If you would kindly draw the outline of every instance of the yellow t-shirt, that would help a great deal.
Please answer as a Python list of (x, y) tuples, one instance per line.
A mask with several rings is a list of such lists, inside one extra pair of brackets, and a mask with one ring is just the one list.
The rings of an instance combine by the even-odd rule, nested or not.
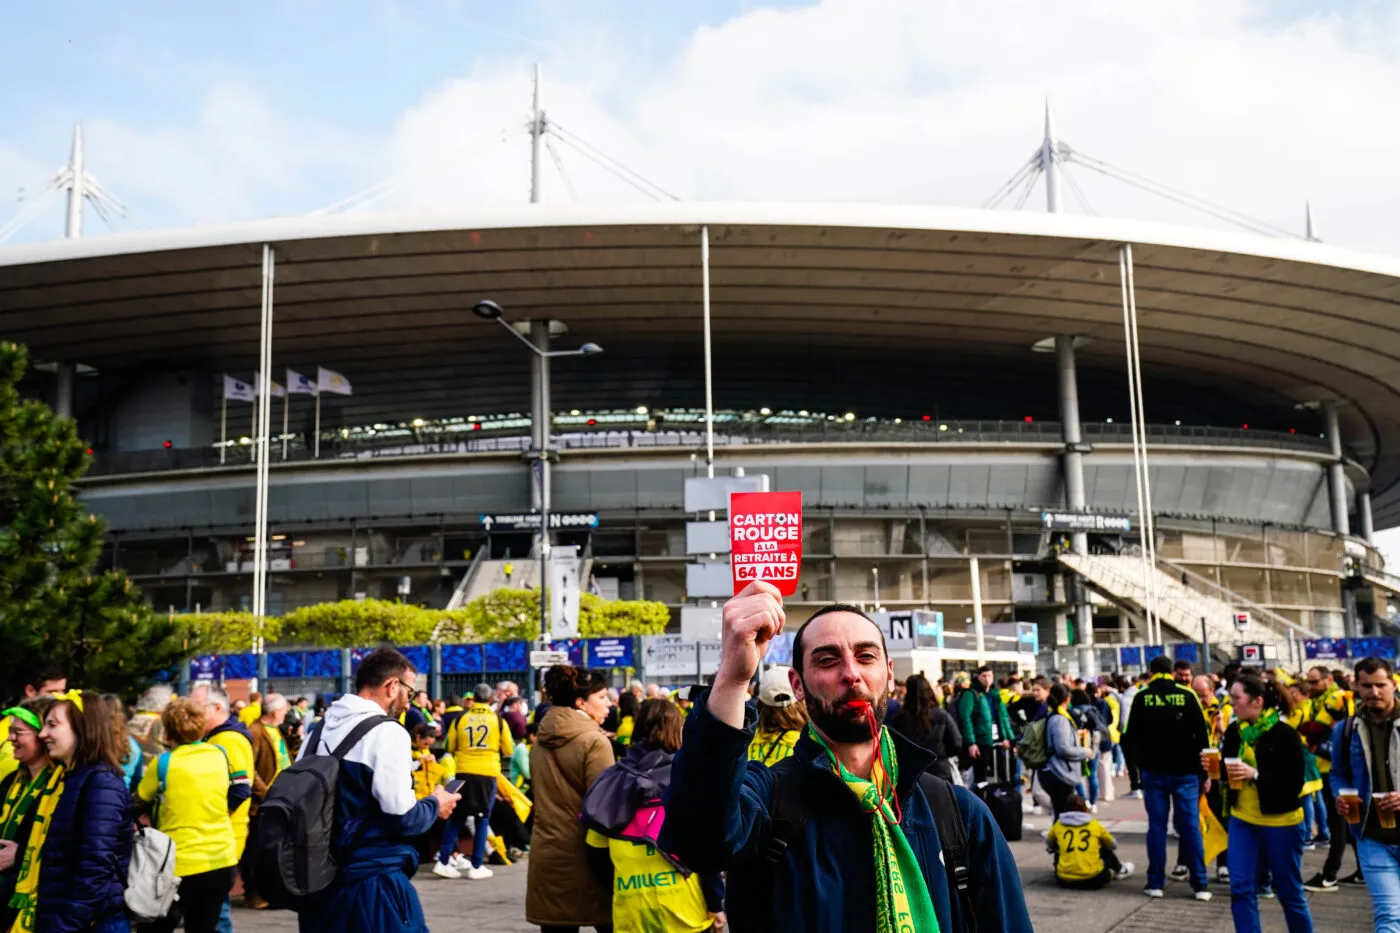
[(448, 750), (453, 753), (456, 763), (456, 773), (495, 777), (501, 774), (501, 759), (514, 753), (514, 745), (509, 730), (503, 728), (498, 714), (485, 704), (478, 703), (473, 705), (458, 718), (448, 743)]
[[(242, 783), (251, 785), (254, 771), (254, 754), (250, 743), (244, 736), (233, 730), (227, 730), (218, 733), (208, 739), (208, 743), (224, 750), (227, 762), (228, 779), (230, 783)], [(250, 810), (252, 801), (251, 797), (239, 805), (230, 815), (235, 838), (235, 850), (237, 857), (241, 859), (246, 843), (249, 830)], [(156, 765), (154, 761), (147, 765), (147, 775), (156, 770)], [(174, 767), (173, 757), (170, 767)]]
[(651, 933), (664, 930), (668, 933), (700, 933), (710, 928), (713, 922), (706, 905), (698, 874), (685, 876), (652, 847), (643, 843), (608, 838), (594, 830), (588, 830), (586, 837), (587, 846), (608, 849), (614, 870), (612, 914), (615, 933)]
[(767, 766), (771, 766), (791, 755), (801, 733), (800, 730), (790, 730), (783, 732), (773, 732), (758, 729), (748, 749), (748, 760), (760, 762)]
[(18, 763), (13, 754), (13, 747), (9, 739), (9, 729), (11, 717), (2, 717), (0, 721), (0, 781), (17, 769)]
[(1085, 881), (1100, 875), (1105, 867), (1102, 856), (1102, 850), (1105, 844), (1114, 845), (1114, 838), (1098, 820), (1092, 819), (1082, 825), (1068, 825), (1058, 820), (1052, 825), (1048, 839), (1057, 852), (1056, 867), (1057, 878), (1067, 881)]
[(261, 718), (262, 711), (260, 702), (252, 702), (238, 714), (238, 719), (244, 726), (250, 726)]
[(233, 825), (227, 807), (227, 794), (230, 781), (230, 764), (224, 753), (211, 744), (200, 742), (177, 747), (170, 754), (164, 794), (160, 794), (157, 762), (147, 768), (137, 792), (140, 799), (153, 803), (159, 795), (155, 818), (156, 827), (171, 837), (176, 849), (175, 876), (184, 877), (235, 865), (238, 857)]
[[(1269, 827), (1282, 827), (1299, 825), (1303, 820), (1302, 806), (1290, 812), (1281, 814), (1264, 814), (1261, 809), (1257, 786), (1254, 781), (1246, 781), (1236, 793), (1235, 801), (1230, 808), (1229, 816), (1254, 825)], [(1239, 757), (1251, 767), (1256, 767), (1257, 763), (1252, 746), (1242, 743)]]
[(429, 749), (418, 750), (414, 749), (411, 754), (414, 761), (419, 763), (418, 767), (411, 772), (414, 791), (416, 797), (421, 800), (432, 794), (434, 788), (445, 780), (448, 774), (445, 767), (440, 763)]

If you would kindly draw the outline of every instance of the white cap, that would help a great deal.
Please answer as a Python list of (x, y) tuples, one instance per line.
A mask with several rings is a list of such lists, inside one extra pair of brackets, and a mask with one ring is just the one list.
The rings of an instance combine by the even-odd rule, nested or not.
[(758, 696), (759, 702), (767, 706), (781, 708), (790, 706), (798, 702), (790, 684), (789, 675), (790, 667), (774, 666), (764, 673), (760, 680)]

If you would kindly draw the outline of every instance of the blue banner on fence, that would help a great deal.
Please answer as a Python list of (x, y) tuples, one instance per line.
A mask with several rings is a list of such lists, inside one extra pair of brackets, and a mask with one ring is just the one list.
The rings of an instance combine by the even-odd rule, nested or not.
[(400, 648), (400, 652), (412, 663), (420, 675), (426, 676), (430, 670), (431, 662), (431, 649), (427, 646), (412, 646)]
[(1142, 651), (1142, 647), (1121, 647), (1119, 650), (1120, 665), (1124, 667), (1141, 667), (1143, 664)]
[(465, 644), (461, 645), (444, 645), (441, 650), (442, 674), (478, 673), (482, 671), (482, 665), (483, 653), (481, 644)]
[(571, 638), (569, 639), (552, 639), (550, 645), (551, 649), (567, 652), (567, 664), (577, 667), (585, 667), (585, 640), (581, 638)]
[(190, 679), (195, 681), (206, 680), (219, 680), (222, 675), (222, 659), (216, 655), (199, 655), (190, 660)]
[(1143, 647), (1143, 651), (1144, 663), (1150, 663), (1153, 658), (1166, 655), (1166, 648), (1162, 645), (1148, 645)]
[(523, 641), (488, 644), (484, 645), (484, 667), (487, 672), (504, 672), (523, 671), (528, 669), (528, 643)]
[(303, 652), (272, 652), (268, 654), (267, 669), (267, 677), (272, 678), (300, 678), (304, 676), (304, 665), (305, 657)]
[(304, 653), (304, 676), (310, 678), (339, 678), (342, 673), (342, 655), (338, 649), (309, 651)]
[(633, 639), (629, 637), (588, 639), (587, 644), (587, 666), (591, 668), (631, 668), (635, 666)]
[(1348, 649), (1350, 657), (1356, 659), (1367, 657), (1377, 657), (1385, 659), (1392, 659), (1396, 657), (1396, 640), (1391, 637), (1365, 637), (1348, 639)]
[(376, 649), (367, 647), (361, 648), (352, 648), (350, 652), (350, 672), (352, 676), (356, 673), (361, 662), (372, 653)]
[(1347, 657), (1347, 647), (1345, 639), (1309, 639), (1304, 641), (1306, 659), (1333, 660), (1343, 659)]
[(1173, 655), (1175, 660), (1184, 660), (1193, 663), (1199, 662), (1199, 646), (1194, 643), (1182, 643), (1173, 646)]
[(257, 677), (257, 655), (250, 653), (244, 653), (223, 656), (223, 679), (249, 679)]

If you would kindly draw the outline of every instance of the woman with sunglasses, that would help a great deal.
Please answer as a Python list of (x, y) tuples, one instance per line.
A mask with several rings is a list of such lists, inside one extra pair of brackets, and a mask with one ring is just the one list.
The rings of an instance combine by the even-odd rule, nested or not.
[(54, 701), (43, 696), (29, 700), (0, 714), (11, 718), (9, 739), (18, 768), (0, 781), (0, 931), (9, 931), (18, 912), (9, 906), (19, 875), (20, 860), (30, 837), (38, 811), (47, 793), (52, 793), (54, 783), (61, 787), (61, 782), (51, 782), (54, 769), (44, 744), (39, 738), (44, 718)]
[(51, 797), (46, 797), (28, 841), (16, 889), (19, 912), (12, 933), (80, 933), (130, 933), (124, 899), (125, 882), (132, 849), (133, 827), (130, 796), (118, 762), (122, 751), (115, 744), (110, 712), (100, 693), (72, 690), (54, 696), (40, 735), (63, 786)]

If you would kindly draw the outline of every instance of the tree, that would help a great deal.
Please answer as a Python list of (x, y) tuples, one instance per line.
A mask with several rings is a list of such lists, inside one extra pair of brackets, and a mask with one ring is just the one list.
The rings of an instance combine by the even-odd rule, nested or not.
[(5, 650), (0, 652), (0, 690), (13, 697), (32, 671), (44, 664), (59, 664), (75, 686), (130, 695), (183, 658), (188, 645), (183, 623), (155, 614), (136, 586), (122, 572), (95, 572), (106, 525), (82, 507), (73, 485), (87, 470), (91, 460), (71, 418), (58, 417), (42, 402), (20, 398), (19, 385), (27, 367), (27, 350), (19, 345), (0, 341), (0, 632), (4, 633)]

